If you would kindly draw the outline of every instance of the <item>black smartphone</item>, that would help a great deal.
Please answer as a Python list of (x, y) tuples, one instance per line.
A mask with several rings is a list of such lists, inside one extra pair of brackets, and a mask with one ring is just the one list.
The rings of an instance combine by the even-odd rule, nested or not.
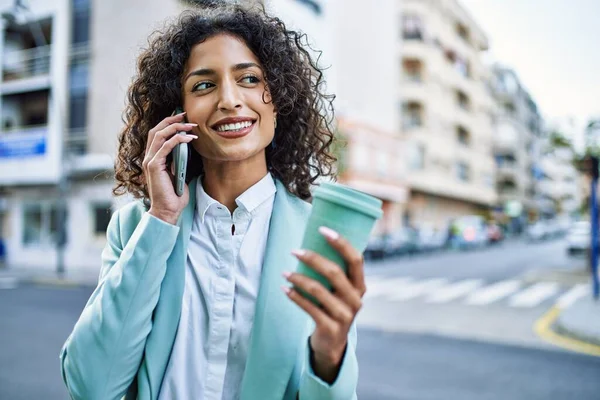
[[(173, 183), (176, 194), (181, 197), (184, 193), (188, 158), (188, 145), (185, 143), (179, 143), (174, 149), (172, 153), (172, 158), (174, 165), (173, 172), (174, 170)], [(177, 107), (172, 115), (180, 114), (184, 111), (181, 107)], [(177, 134), (186, 135), (186, 131), (178, 131)]]

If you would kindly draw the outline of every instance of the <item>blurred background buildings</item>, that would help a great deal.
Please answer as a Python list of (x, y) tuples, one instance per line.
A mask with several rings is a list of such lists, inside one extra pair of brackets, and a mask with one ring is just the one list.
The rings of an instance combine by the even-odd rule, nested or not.
[[(292, 27), (308, 33), (314, 48), (324, 50), (320, 63), (326, 70), (329, 91), (337, 94), (336, 105), (340, 181), (383, 199), (385, 216), (376, 228), (376, 234), (391, 233), (408, 226), (447, 230), (452, 219), (473, 214), (503, 224), (509, 233), (519, 234), (529, 222), (575, 213), (581, 207), (581, 179), (571, 162), (575, 153), (561, 134), (565, 127), (545, 123), (532, 95), (526, 92), (515, 71), (499, 64), (487, 65), (481, 55), (489, 46), (484, 27), (480, 26), (456, 0), (378, 0), (376, 8), (355, 1), (268, 0), (267, 7)], [(2, 16), (0, 32), (0, 106), (2, 119), (0, 129), (0, 238), (6, 243), (7, 263), (16, 267), (97, 269), (110, 213), (131, 198), (116, 199), (111, 195), (112, 171), (126, 90), (134, 73), (136, 57), (151, 32), (194, 2), (175, 0), (63, 0), (0, 1)]]

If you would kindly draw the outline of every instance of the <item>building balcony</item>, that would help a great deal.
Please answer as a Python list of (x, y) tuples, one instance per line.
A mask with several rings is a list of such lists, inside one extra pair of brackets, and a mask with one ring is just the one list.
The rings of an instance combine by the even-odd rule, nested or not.
[(50, 87), (51, 46), (44, 46), (23, 50), (7, 52), (3, 55), (2, 93), (5, 94), (46, 89)]
[(401, 42), (401, 53), (403, 58), (414, 59), (418, 59), (426, 65), (433, 61), (433, 60), (439, 52), (439, 49), (435, 48), (432, 44), (422, 41), (415, 41), (405, 40)]
[(431, 97), (430, 86), (427, 82), (423, 81), (418, 81), (411, 79), (403, 79), (401, 88), (400, 92), (402, 99), (406, 102), (414, 102), (422, 104), (420, 105), (425, 105)]
[(47, 150), (48, 125), (38, 125), (36, 126), (30, 126), (18, 127), (8, 130), (3, 130), (0, 136), (0, 161), (4, 161), (28, 158), (44, 156)]
[(3, 56), (3, 73), (2, 78), (3, 82), (30, 78), (37, 76), (49, 75), (50, 71), (50, 63), (52, 46), (43, 46), (22, 50), (6, 52)]
[(522, 172), (519, 166), (516, 162), (512, 163), (505, 162), (497, 167), (497, 175), (498, 179), (504, 178), (508, 178), (516, 182), (521, 182), (523, 177), (522, 176)]

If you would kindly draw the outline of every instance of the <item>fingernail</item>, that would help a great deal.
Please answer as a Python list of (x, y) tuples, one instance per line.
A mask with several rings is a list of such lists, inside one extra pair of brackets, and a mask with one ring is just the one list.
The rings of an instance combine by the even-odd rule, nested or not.
[(332, 240), (336, 240), (339, 238), (339, 234), (333, 230), (327, 227), (323, 226), (322, 226), (317, 230), (324, 236)]
[(190, 126), (195, 127), (199, 125), (195, 123), (194, 123), (185, 123), (186, 126)]
[(286, 294), (289, 294), (291, 290), (289, 287), (285, 286), (282, 285), (281, 288)]
[(185, 110), (184, 112), (182, 112), (178, 114), (175, 115), (177, 116), (181, 116), (186, 114)]
[(292, 275), (290, 272), (286, 271), (281, 274), (287, 279), (288, 278)]
[(299, 250), (294, 250), (291, 252), (294, 256), (299, 257), (300, 257), (306, 254), (306, 251), (301, 249), (297, 249)]
[(190, 137), (194, 139), (197, 139), (198, 137), (197, 135), (187, 134), (186, 137)]

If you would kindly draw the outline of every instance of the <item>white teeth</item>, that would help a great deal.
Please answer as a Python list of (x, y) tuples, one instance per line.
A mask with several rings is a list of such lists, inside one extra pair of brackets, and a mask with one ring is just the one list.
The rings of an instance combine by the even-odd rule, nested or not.
[(243, 122), (228, 124), (219, 125), (216, 129), (216, 130), (221, 132), (228, 131), (234, 131), (242, 129), (248, 127), (252, 125), (252, 121), (245, 121)]

